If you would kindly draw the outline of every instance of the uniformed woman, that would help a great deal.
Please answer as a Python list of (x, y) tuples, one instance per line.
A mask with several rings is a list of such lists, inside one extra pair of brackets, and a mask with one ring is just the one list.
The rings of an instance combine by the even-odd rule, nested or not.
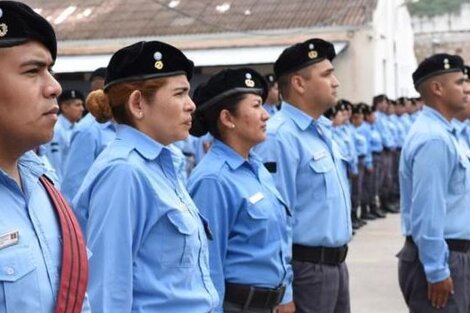
[(106, 112), (117, 122), (116, 138), (99, 156), (90, 169), (74, 201), (74, 205), (82, 225), (86, 230), (88, 245), (91, 251), (89, 295), (93, 311), (103, 313), (135, 312), (202, 313), (212, 312), (218, 303), (218, 297), (211, 280), (208, 265), (208, 251), (207, 240), (211, 233), (202, 219), (184, 186), (177, 176), (170, 151), (167, 146), (176, 141), (185, 139), (191, 126), (191, 115), (195, 107), (189, 96), (189, 83), (193, 70), (193, 63), (178, 49), (162, 42), (151, 41), (137, 43), (120, 50), (113, 55), (110, 61), (104, 91), (98, 90), (89, 95), (88, 104), (90, 109)]
[(266, 95), (266, 83), (261, 75), (249, 68), (223, 70), (216, 74), (195, 91), (194, 100), (197, 106), (191, 132), (194, 136), (201, 136), (208, 132), (215, 138), (211, 149), (195, 169), (188, 182), (190, 193), (201, 212), (208, 218), (214, 232), (214, 239), (210, 244), (210, 255), (211, 275), (222, 302), (216, 312), (295, 312), (291, 289), (292, 272), (290, 263), (291, 251), (290, 241), (291, 215), (278, 192), (268, 171), (250, 149), (265, 139), (266, 123), (269, 117), (262, 105)]

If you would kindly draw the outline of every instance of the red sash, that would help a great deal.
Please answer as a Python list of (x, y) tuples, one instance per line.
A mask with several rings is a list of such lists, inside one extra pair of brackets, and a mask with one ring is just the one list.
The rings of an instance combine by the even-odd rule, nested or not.
[(61, 275), (56, 307), (54, 313), (81, 313), (88, 281), (88, 261), (85, 241), (83, 237), (77, 221), (70, 207), (60, 193), (46, 176), (42, 176), (40, 179), (48, 194), (58, 215), (63, 238)]

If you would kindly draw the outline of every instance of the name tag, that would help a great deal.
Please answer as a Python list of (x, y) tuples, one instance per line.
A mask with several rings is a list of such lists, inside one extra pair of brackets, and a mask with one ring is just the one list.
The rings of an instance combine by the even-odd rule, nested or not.
[(318, 160), (326, 157), (327, 155), (327, 151), (325, 150), (321, 150), (317, 152), (316, 151), (313, 155), (313, 159), (315, 160)]
[(249, 200), (251, 204), (254, 204), (258, 202), (263, 199), (264, 199), (264, 195), (261, 192), (257, 192), (257, 193), (249, 197)]
[(1, 249), (17, 244), (19, 240), (19, 231), (14, 231), (7, 233), (0, 236), (0, 249)]

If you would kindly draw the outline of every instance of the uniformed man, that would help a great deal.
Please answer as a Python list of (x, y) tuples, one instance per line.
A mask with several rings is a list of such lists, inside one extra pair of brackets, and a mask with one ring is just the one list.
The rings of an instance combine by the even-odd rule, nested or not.
[(374, 97), (373, 100), (373, 109), (376, 110), (376, 126), (381, 136), (383, 145), (383, 150), (380, 157), (380, 170), (378, 179), (379, 181), (379, 191), (380, 206), (384, 211), (392, 213), (398, 213), (399, 211), (392, 201), (391, 194), (391, 190), (393, 183), (393, 157), (396, 146), (395, 138), (392, 133), (386, 112), (389, 105), (389, 98), (385, 95), (381, 94)]
[(264, 109), (267, 111), (270, 116), (272, 116), (278, 111), (278, 107), (280, 99), (279, 98), (279, 94), (278, 85), (275, 77), (274, 74), (269, 74), (265, 76), (265, 79), (268, 85), (268, 94), (264, 104), (263, 105)]
[(60, 113), (57, 122), (54, 128), (54, 137), (49, 143), (45, 145), (46, 155), (52, 166), (55, 170), (59, 179), (61, 179), (63, 167), (68, 154), (68, 151), (70, 146), (71, 136), (76, 123), (79, 121), (82, 116), (84, 109), (84, 97), (80, 91), (73, 89), (63, 91), (61, 95), (58, 98)]
[(405, 300), (411, 312), (468, 312), (470, 305), (470, 230), (468, 226), (470, 222), (470, 162), (467, 156), (460, 152), (456, 131), (451, 121), (465, 106), (468, 90), (463, 72), (463, 60), (458, 56), (446, 54), (436, 54), (422, 61), (413, 75), (414, 85), (423, 98), (425, 105), (421, 113), (413, 125), (404, 143), (400, 163), (400, 183), (403, 233), (406, 237), (405, 245), (399, 254), (399, 282)]
[(266, 166), (273, 174), (276, 184), (294, 215), (293, 236), (293, 267), (294, 275), (293, 290), (297, 313), (318, 312), (350, 312), (349, 286), (348, 271), (345, 262), (347, 251), (347, 243), (352, 239), (350, 194), (346, 173), (346, 160), (342, 159), (337, 146), (332, 140), (331, 121), (321, 115), (337, 103), (336, 91), (339, 85), (331, 62), (335, 56), (334, 45), (321, 39), (310, 39), (285, 49), (275, 63), (274, 68), (283, 102), (280, 111), (268, 121), (268, 139), (256, 149), (262, 156)]
[(13, 1), (0, 1), (0, 186), (0, 202), (2, 203), (0, 213), (0, 312), (70, 313), (89, 312), (85, 294), (88, 276), (87, 254), (83, 238), (70, 208), (65, 204), (61, 195), (53, 185), (42, 162), (31, 150), (51, 140), (59, 109), (56, 99), (61, 92), (61, 88), (50, 72), (57, 55), (57, 46), (54, 30), (48, 22), (25, 4)]

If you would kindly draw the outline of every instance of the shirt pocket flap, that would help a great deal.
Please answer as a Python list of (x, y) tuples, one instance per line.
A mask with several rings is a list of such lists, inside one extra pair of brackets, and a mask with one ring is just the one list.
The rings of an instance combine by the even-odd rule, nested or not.
[(167, 213), (167, 216), (170, 222), (178, 231), (180, 233), (188, 236), (194, 234), (197, 228), (196, 221), (191, 217), (189, 212), (182, 212), (175, 210), (174, 210)]
[(328, 158), (322, 158), (324, 159), (316, 160), (311, 160), (309, 165), (313, 170), (314, 172), (319, 173), (325, 173), (331, 171), (333, 167), (333, 165), (332, 161)]
[(28, 247), (9, 247), (4, 250), (0, 250), (0, 281), (14, 282), (36, 269), (36, 266), (31, 258), (31, 254)]
[(249, 203), (247, 209), (248, 214), (251, 218), (256, 219), (267, 219), (268, 217), (268, 213), (264, 211), (267, 209), (262, 207), (261, 202), (263, 202), (263, 199), (255, 204)]

